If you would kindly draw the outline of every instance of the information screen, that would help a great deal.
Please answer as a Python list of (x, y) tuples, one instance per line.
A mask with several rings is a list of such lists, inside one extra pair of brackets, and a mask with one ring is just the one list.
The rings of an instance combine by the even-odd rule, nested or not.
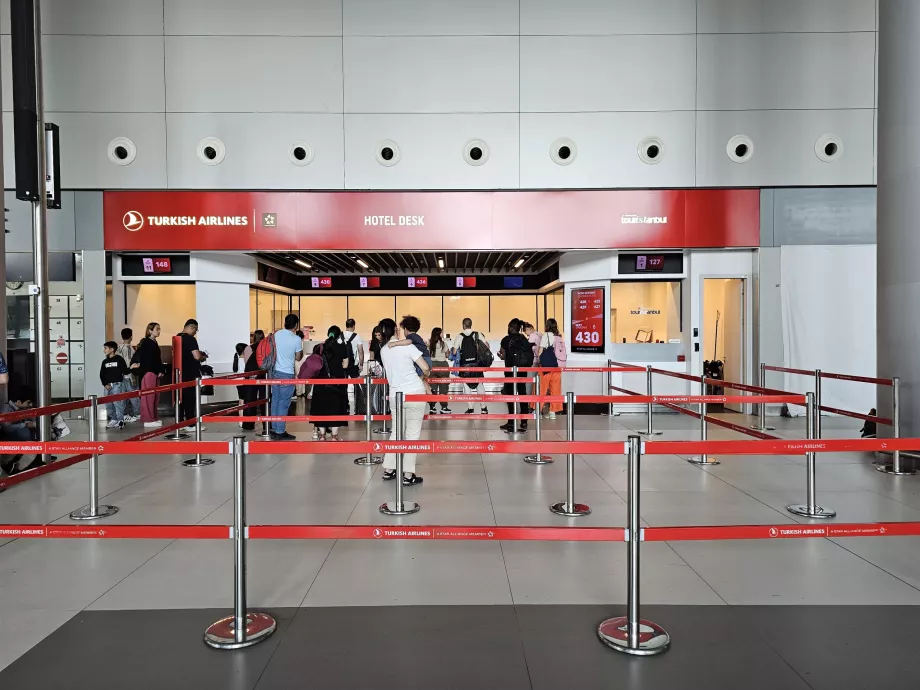
[(477, 281), (476, 277), (461, 277), (457, 276), (456, 279), (456, 288), (475, 288), (477, 285)]
[(665, 259), (664, 255), (638, 255), (636, 258), (636, 264), (635, 268), (637, 272), (654, 271), (662, 272), (664, 268)]
[(428, 288), (428, 277), (409, 277), (407, 282), (409, 288)]
[(571, 293), (571, 310), (572, 318), (571, 341), (571, 351), (582, 353), (603, 353), (605, 349), (605, 287), (600, 287), (573, 289)]
[(369, 277), (361, 276), (359, 280), (360, 288), (380, 288), (380, 277), (375, 276)]
[(323, 288), (327, 289), (332, 288), (332, 277), (311, 277), (311, 288)]
[(144, 273), (171, 273), (172, 271), (171, 258), (142, 258)]

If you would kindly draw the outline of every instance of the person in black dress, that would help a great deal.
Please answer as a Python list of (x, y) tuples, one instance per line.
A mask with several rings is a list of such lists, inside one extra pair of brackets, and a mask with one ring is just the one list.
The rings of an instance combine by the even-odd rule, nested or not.
[[(313, 387), (310, 411), (310, 416), (343, 416), (348, 414), (348, 403), (347, 384), (318, 384)], [(330, 326), (327, 339), (324, 343), (322, 355), (324, 360), (323, 368), (317, 377), (321, 379), (345, 379), (348, 359), (348, 346), (344, 341), (341, 329), (337, 326)], [(340, 428), (348, 426), (347, 421), (315, 421), (315, 425), (318, 433), (318, 437), (338, 441)]]

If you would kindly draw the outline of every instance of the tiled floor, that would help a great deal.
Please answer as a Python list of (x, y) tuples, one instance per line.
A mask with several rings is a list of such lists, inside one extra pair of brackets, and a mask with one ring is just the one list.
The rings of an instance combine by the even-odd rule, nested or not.
[[(512, 612), (509, 619), (495, 619), (495, 636), (519, 627), (530, 612), (553, 608), (563, 629), (589, 604), (619, 610), (625, 599), (626, 556), (624, 544), (568, 542), (253, 541), (249, 548), (249, 602), (253, 608), (305, 609), (346, 620), (348, 607), (459, 607), (475, 618), (481, 606)], [(393, 484), (380, 481), (380, 469), (355, 466), (351, 456), (254, 456), (247, 458), (249, 524), (625, 525), (626, 463), (622, 455), (575, 456), (576, 495), (593, 513), (578, 519), (555, 516), (547, 507), (565, 498), (565, 457), (541, 467), (524, 464), (519, 455), (419, 456), (424, 485), (405, 490), (407, 497), (422, 504), (420, 513), (397, 519), (379, 514), (378, 504), (392, 498)], [(186, 621), (176, 610), (229, 609), (232, 603), (232, 555), (227, 542), (155, 541), (18, 541), (0, 544), (0, 668), (4, 668), (63, 624), (93, 614), (163, 609)], [(751, 605), (792, 606), (914, 606), (920, 604), (920, 538), (649, 543), (643, 546), (642, 601), (649, 604), (733, 608)], [(721, 465), (700, 468), (676, 456), (647, 456), (642, 464), (642, 519), (649, 526), (792, 523), (809, 521), (787, 513), (784, 506), (805, 499), (805, 465), (802, 456), (723, 457)], [(100, 460), (101, 501), (120, 507), (107, 524), (229, 524), (232, 520), (231, 458), (221, 455), (211, 467), (192, 469), (180, 465), (185, 456), (105, 456)], [(876, 472), (868, 454), (819, 455), (817, 481), (819, 503), (836, 509), (839, 522), (920, 520), (920, 477), (892, 477)], [(85, 463), (11, 488), (0, 496), (0, 523), (69, 522), (69, 513), (87, 502)], [(548, 687), (581, 652), (554, 665), (536, 652), (551, 639), (536, 632), (515, 642), (530, 684), (519, 685), (520, 665), (509, 665), (507, 687)], [(614, 417), (581, 416), (576, 419), (577, 440), (623, 440), (647, 424), (643, 415)], [(426, 424), (426, 438), (504, 439), (495, 422), (475, 419)], [(696, 420), (659, 414), (655, 422), (666, 440), (697, 439)], [(284, 677), (300, 661), (292, 659), (269, 667), (258, 687), (284, 687)], [(795, 614), (751, 614), (749, 618), (780, 636)], [(817, 683), (791, 672), (787, 684), (742, 683), (733, 687), (860, 687)], [(855, 436), (858, 426), (847, 420), (827, 419), (825, 437)], [(787, 663), (759, 660), (782, 678), (799, 649), (775, 650)], [(803, 420), (773, 420), (784, 437), (802, 437)], [(564, 439), (565, 419), (545, 423), (544, 440)], [(212, 425), (205, 440), (228, 439), (237, 429)], [(650, 687), (657, 687), (634, 665), (617, 663)], [(712, 429), (710, 439), (741, 439), (731, 431)], [(363, 427), (348, 429), (347, 437), (363, 441)], [(738, 653), (755, 655), (767, 647), (753, 644)], [(301, 438), (309, 438), (309, 426), (291, 428)], [(392, 619), (397, 633), (403, 612)], [(365, 687), (326, 683), (320, 687)], [(572, 643), (560, 639), (563, 652)]]

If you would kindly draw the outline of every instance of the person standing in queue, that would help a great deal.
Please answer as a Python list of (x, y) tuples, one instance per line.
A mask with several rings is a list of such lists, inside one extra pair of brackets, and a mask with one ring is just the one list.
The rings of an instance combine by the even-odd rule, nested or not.
[[(380, 355), (387, 374), (391, 398), (391, 407), (396, 408), (396, 393), (407, 395), (424, 395), (425, 385), (415, 369), (417, 365), (425, 376), (430, 370), (422, 352), (415, 347), (385, 347), (396, 335), (396, 322), (391, 319), (384, 319), (379, 324), (382, 345)], [(417, 440), (420, 436), (421, 428), (425, 413), (425, 402), (404, 402), (403, 411), (403, 420), (405, 431), (404, 440)], [(416, 474), (416, 453), (405, 453), (403, 460), (403, 485), (410, 486), (423, 483), (423, 479)], [(385, 455), (383, 466), (383, 480), (387, 481), (396, 479), (396, 454), (389, 453)], [(397, 428), (394, 422), (389, 440), (397, 440)]]
[[(246, 360), (244, 373), (257, 372), (261, 370), (258, 364), (256, 352), (259, 344), (265, 337), (264, 331), (256, 330), (253, 334), (253, 344), (243, 352)], [(266, 391), (265, 386), (242, 386), (244, 403), (249, 403), (265, 399)], [(267, 411), (264, 404), (243, 409), (243, 417), (254, 417), (260, 415), (267, 415)], [(242, 430), (251, 431), (255, 429), (255, 421), (243, 421)]]
[[(185, 324), (184, 329), (178, 335), (181, 340), (181, 382), (194, 381), (201, 376), (201, 364), (207, 359), (207, 355), (200, 350), (196, 336), (199, 329), (199, 325), (196, 319), (188, 319)], [(196, 399), (194, 386), (181, 389), (181, 420), (190, 420), (196, 418)]]
[(161, 351), (157, 339), (161, 333), (161, 326), (155, 322), (149, 322), (146, 328), (145, 336), (140, 342), (131, 360), (131, 368), (137, 375), (140, 385), (141, 394), (140, 403), (140, 418), (143, 426), (148, 428), (161, 427), (163, 423), (159, 418), (158, 411), (158, 395), (143, 392), (157, 387), (160, 379), (166, 371), (166, 366), (162, 361)]
[[(488, 343), (478, 332), (472, 330), (473, 323), (471, 318), (464, 318), (462, 322), (462, 331), (455, 337), (451, 350), (451, 357), (458, 357), (457, 367), (462, 368), (477, 368), (479, 364), (479, 358), (477, 341), (481, 341), (488, 350)], [(466, 384), (470, 394), (484, 394), (485, 388), (480, 382)], [(462, 378), (485, 378), (485, 372), (461, 372), (457, 375)], [(481, 414), (488, 414), (488, 409), (486, 403), (478, 403)], [(466, 414), (474, 414), (474, 403), (469, 403)]]
[[(538, 366), (545, 369), (557, 369), (553, 371), (545, 371), (541, 377), (541, 389), (538, 394), (545, 396), (561, 396), (561, 368), (565, 366), (567, 359), (567, 355), (564, 340), (559, 332), (556, 319), (548, 318), (545, 324), (545, 332), (541, 339), (540, 346), (538, 350)], [(562, 402), (545, 403), (548, 410), (544, 415), (545, 419), (556, 419), (556, 413), (563, 409)]]
[[(533, 350), (529, 341), (521, 332), (522, 321), (515, 318), (508, 323), (508, 335), (502, 339), (498, 356), (504, 361), (505, 368), (531, 366), (533, 362)], [(505, 395), (526, 395), (526, 384), (522, 382), (516, 384), (509, 381), (505, 383), (503, 391)], [(499, 427), (508, 433), (514, 433), (514, 421), (510, 420)], [(529, 414), (530, 409), (528, 402), (522, 402), (518, 404), (519, 414)], [(522, 420), (517, 428), (522, 432), (527, 432), (527, 420)], [(512, 401), (508, 403), (509, 414), (515, 414), (515, 405)], [(514, 372), (506, 371), (505, 377), (510, 378), (514, 377)], [(526, 376), (526, 372), (518, 372), (518, 377)]]
[[(133, 336), (133, 330), (126, 327), (121, 330), (122, 343), (118, 346), (117, 354), (128, 364), (132, 361), (135, 352), (135, 348), (132, 344)], [(137, 422), (140, 418), (140, 403), (139, 398), (130, 398), (125, 401), (125, 422)], [(133, 372), (129, 371), (124, 377), (122, 384), (122, 392), (133, 392), (138, 390), (138, 385)]]
[[(446, 344), (443, 335), (443, 331), (441, 327), (436, 327), (432, 329), (430, 340), (428, 346), (433, 368), (448, 368), (449, 349)], [(432, 391), (433, 395), (448, 396), (450, 383), (431, 384)], [(441, 414), (450, 414), (451, 412), (447, 402), (440, 402)], [(436, 378), (447, 380), (449, 377), (449, 372), (445, 371), (438, 374)], [(436, 403), (429, 403), (430, 414), (435, 414), (435, 407)]]
[[(269, 376), (275, 380), (293, 380), (295, 376), (295, 363), (303, 358), (302, 340), (296, 333), (299, 323), (299, 317), (295, 314), (288, 314), (284, 321), (284, 328), (277, 331), (274, 335), (275, 361)], [(272, 385), (271, 416), (287, 416), (290, 411), (290, 406), (295, 390), (295, 384), (291, 383)], [(271, 426), (270, 439), (276, 441), (295, 440), (295, 436), (286, 432), (286, 421), (272, 421)]]
[[(346, 379), (346, 370), (349, 361), (348, 350), (350, 346), (346, 345), (340, 328), (334, 325), (329, 328), (327, 340), (323, 344), (322, 352), (323, 364), (317, 378), (324, 379)], [(318, 384), (313, 387), (310, 410), (310, 416), (344, 416), (348, 414), (348, 405), (347, 384)], [(319, 441), (325, 439), (335, 441), (341, 440), (338, 435), (340, 428), (347, 427), (347, 421), (319, 420), (314, 423)]]

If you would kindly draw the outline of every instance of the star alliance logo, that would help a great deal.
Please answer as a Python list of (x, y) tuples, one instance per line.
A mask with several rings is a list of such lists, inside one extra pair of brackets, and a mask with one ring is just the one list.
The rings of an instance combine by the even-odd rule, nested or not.
[(262, 213), (262, 227), (272, 228), (277, 227), (277, 214), (273, 213)]

